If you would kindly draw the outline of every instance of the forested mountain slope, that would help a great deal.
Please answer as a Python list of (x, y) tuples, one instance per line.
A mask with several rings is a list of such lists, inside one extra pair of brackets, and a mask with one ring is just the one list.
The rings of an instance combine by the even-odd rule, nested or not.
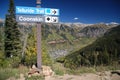
[(89, 45), (88, 46), (83, 48), (68, 55), (64, 57), (57, 59), (58, 63), (59, 62), (65, 63), (64, 64), (65, 67), (74, 68), (82, 66), (90, 66), (94, 65), (92, 66), (105, 65), (114, 64), (114, 62), (118, 63), (120, 59), (120, 35), (119, 37), (120, 33), (120, 24), (119, 26), (109, 29), (104, 35), (104, 36), (99, 38), (93, 43)]

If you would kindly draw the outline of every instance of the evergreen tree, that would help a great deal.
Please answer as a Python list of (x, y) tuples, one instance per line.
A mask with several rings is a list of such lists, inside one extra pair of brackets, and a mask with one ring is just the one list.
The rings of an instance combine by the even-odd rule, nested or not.
[(12, 57), (16, 56), (17, 57), (21, 55), (21, 46), (20, 35), (20, 31), (19, 31), (15, 16), (15, 15), (14, 0), (10, 0), (9, 8), (8, 13), (6, 16), (5, 25), (5, 38), (4, 42), (5, 50), (5, 56), (9, 58), (9, 57), (14, 56)]

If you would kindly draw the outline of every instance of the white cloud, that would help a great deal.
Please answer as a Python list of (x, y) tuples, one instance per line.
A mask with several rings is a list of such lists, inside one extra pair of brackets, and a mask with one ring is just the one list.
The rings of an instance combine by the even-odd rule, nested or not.
[(74, 20), (78, 20), (80, 18), (75, 17)]
[(0, 22), (3, 22), (4, 20), (0, 18)]
[(114, 22), (109, 23), (112, 24), (118, 24), (120, 23)]

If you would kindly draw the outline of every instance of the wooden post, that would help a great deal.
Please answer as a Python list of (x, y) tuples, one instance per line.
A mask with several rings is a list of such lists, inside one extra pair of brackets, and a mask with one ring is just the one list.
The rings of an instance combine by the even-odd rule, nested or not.
[[(37, 68), (40, 69), (41, 69), (42, 65), (42, 61), (41, 48), (41, 23), (39, 21), (37, 24)], [(36, 0), (36, 7), (38, 8), (42, 7), (39, 5), (41, 4), (41, 0)]]

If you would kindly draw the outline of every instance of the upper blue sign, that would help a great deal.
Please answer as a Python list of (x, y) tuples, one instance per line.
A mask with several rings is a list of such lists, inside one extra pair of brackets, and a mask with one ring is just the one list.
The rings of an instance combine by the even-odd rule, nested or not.
[(40, 8), (32, 7), (28, 7), (16, 6), (16, 14), (44, 14), (44, 10), (45, 12), (44, 8)]
[(16, 14), (38, 14), (51, 15), (59, 15), (59, 9), (55, 9), (47, 8), (42, 8), (30, 7), (16, 6)]

